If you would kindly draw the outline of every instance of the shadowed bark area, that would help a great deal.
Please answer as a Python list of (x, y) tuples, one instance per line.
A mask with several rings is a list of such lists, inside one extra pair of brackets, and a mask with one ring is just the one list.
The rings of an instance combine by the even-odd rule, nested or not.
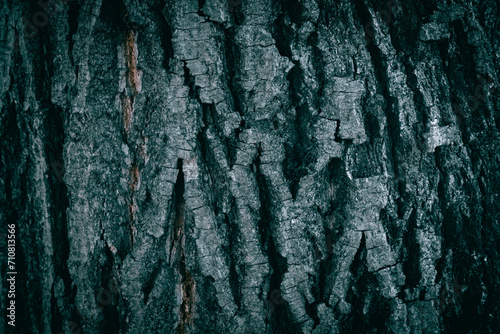
[(16, 328), (7, 323), (8, 262), (2, 261), (0, 325), (5, 333), (285, 333), (492, 333), (500, 329), (500, 204), (500, 83), (500, 2), (493, 0), (406, 1), (356, 0), (92, 0), (4, 1), (0, 3), (0, 209), (2, 259), (7, 259), (7, 223), (16, 225)]

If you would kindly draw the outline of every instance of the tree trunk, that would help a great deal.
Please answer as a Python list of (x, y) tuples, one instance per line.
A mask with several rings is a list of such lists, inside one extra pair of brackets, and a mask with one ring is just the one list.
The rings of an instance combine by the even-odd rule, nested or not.
[[(1, 5), (0, 97), (2, 238), (2, 329), (17, 333), (436, 333), (491, 333), (500, 328), (500, 230), (499, 95), (500, 4), (498, 0), (401, 1), (357, 0), (61, 0), (5, 1)], [(7, 261), (8, 237), (15, 228), (15, 268)], [(11, 327), (8, 306), (15, 299), (15, 327)], [(8, 297), (11, 286), (10, 276), (15, 278), (15, 298)]]

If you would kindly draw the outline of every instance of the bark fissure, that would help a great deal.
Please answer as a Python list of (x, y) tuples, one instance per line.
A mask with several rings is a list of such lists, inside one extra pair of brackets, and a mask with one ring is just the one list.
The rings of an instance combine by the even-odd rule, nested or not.
[(312, 123), (312, 116), (308, 112), (314, 107), (309, 105), (309, 101), (304, 102), (304, 98), (308, 95), (308, 87), (304, 84), (303, 71), (298, 60), (293, 60), (291, 47), (295, 42), (296, 34), (288, 24), (292, 16), (296, 21), (300, 17), (300, 13), (298, 9), (302, 7), (297, 3), (293, 6), (286, 1), (279, 1), (277, 5), (281, 8), (281, 14), (274, 20), (273, 35), (276, 42), (276, 46), (281, 56), (289, 59), (294, 64), (286, 77), (288, 84), (288, 94), (291, 106), (295, 112), (295, 120), (292, 134), (288, 134), (291, 140), (285, 144), (285, 159), (283, 162), (283, 172), (289, 183), (289, 188), (294, 200), (297, 195), (300, 179), (309, 174), (310, 168), (316, 161), (317, 153), (313, 142), (308, 134), (308, 130)]
[[(234, 301), (238, 308), (240, 311), (242, 307), (241, 301), (242, 297), (241, 287), (239, 273), (241, 272), (241, 268), (237, 268), (239, 265), (237, 249), (238, 242), (236, 241), (240, 240), (240, 231), (238, 231), (238, 226), (234, 222), (234, 216), (232, 220), (228, 214), (224, 214), (224, 222), (229, 230), (227, 235), (228, 239), (228, 248), (230, 267), (230, 277), (229, 275), (231, 291), (234, 297)], [(234, 200), (231, 208), (234, 210)]]
[(69, 4), (68, 14), (69, 32), (67, 38), (69, 40), (68, 51), (70, 61), (72, 66), (75, 66), (73, 54), (74, 40), (74, 36), (78, 29), (78, 19), (81, 8), (81, 6), (78, 2), (74, 1)]
[[(376, 43), (371, 41), (371, 37), (364, 31), (368, 42), (367, 49), (370, 55), (374, 68), (377, 87), (384, 98), (385, 103), (384, 108), (385, 114), (387, 118), (387, 143), (389, 159), (392, 163), (392, 170), (394, 174), (394, 178), (399, 194), (404, 197), (405, 191), (405, 178), (404, 171), (400, 170), (399, 156), (398, 152), (400, 145), (400, 133), (401, 125), (398, 116), (399, 111), (397, 108), (395, 99), (391, 94), (388, 85), (389, 80), (386, 63), (382, 52)], [(372, 18), (367, 6), (363, 0), (355, 0), (354, 5), (361, 21), (362, 26), (373, 24)], [(402, 201), (398, 201), (398, 205), (402, 207)]]
[(260, 218), (258, 224), (264, 251), (267, 255), (272, 271), (267, 299), (273, 303), (273, 312), (271, 313), (270, 326), (274, 331), (286, 331), (290, 333), (299, 333), (298, 324), (294, 323), (286, 303), (276, 302), (277, 300), (281, 301), (281, 284), (285, 273), (288, 269), (287, 260), (278, 252), (273, 230), (274, 220), (272, 213), (272, 204), (266, 178), (261, 171), (261, 160), (262, 148), (260, 143), (258, 149), (258, 154), (253, 162), (256, 170), (256, 179), (259, 190), (260, 210)]
[(175, 330), (175, 334), (183, 334), (187, 331), (186, 327), (190, 325), (194, 314), (195, 292), (195, 283), (192, 273), (186, 268), (185, 241), (185, 226), (186, 212), (184, 195), (185, 189), (185, 175), (183, 169), (183, 162), (181, 158), (178, 161), (178, 175), (174, 190), (174, 199), (172, 204), (175, 209), (174, 223), (172, 229), (170, 253), (170, 262), (177, 267), (177, 270), (181, 277), (181, 281), (182, 301), (179, 312), (179, 322)]
[(163, 51), (163, 60), (162, 65), (165, 70), (170, 73), (171, 72), (170, 63), (174, 56), (174, 52), (172, 44), (172, 30), (165, 13), (166, 8), (168, 5), (166, 0), (159, 3), (158, 7), (152, 10), (157, 14), (160, 30), (160, 36), (161, 44)]

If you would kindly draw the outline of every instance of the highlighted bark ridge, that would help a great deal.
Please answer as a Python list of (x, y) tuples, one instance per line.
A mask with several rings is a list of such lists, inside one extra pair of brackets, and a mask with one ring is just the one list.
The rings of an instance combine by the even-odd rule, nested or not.
[(133, 165), (135, 166), (132, 166), (131, 175), (131, 185), (130, 183), (131, 193), (129, 207), (129, 219), (131, 222), (135, 221), (138, 208), (135, 198), (135, 192), (138, 190), (140, 181), (140, 173), (139, 169), (137, 165)]
[(135, 96), (142, 90), (142, 72), (137, 68), (138, 60), (137, 33), (131, 29), (126, 34), (123, 46), (127, 71), (126, 74), (126, 78), (128, 82), (128, 85), (132, 92), (132, 95), (124, 93), (121, 96), (122, 107), (124, 114), (124, 129), (126, 134), (129, 134), (130, 129), (133, 118), (134, 104)]
[(137, 69), (138, 60), (137, 37), (137, 33), (131, 29), (127, 33), (125, 40), (126, 58), (127, 65), (128, 71), (128, 78), (129, 84), (133, 91), (135, 96), (137, 94), (141, 91), (141, 71)]
[[(130, 132), (133, 119), (135, 98), (137, 94), (141, 92), (141, 82), (142, 72), (137, 68), (138, 60), (137, 34), (133, 29), (129, 29), (125, 35), (122, 47), (124, 59), (122, 60), (126, 68), (125, 77), (122, 77), (122, 82), (120, 98), (123, 112), (123, 126), (127, 139)], [(128, 201), (128, 209), (130, 233), (130, 244), (133, 245), (134, 243), (136, 231), (134, 224), (137, 218), (138, 205), (135, 196), (136, 191), (139, 189), (140, 181), (140, 169), (136, 162), (133, 161), (130, 172), (130, 197)]]
[(185, 326), (191, 323), (194, 312), (195, 292), (195, 282), (192, 275), (186, 268), (182, 274), (182, 283), (181, 287), (182, 291), (182, 303), (180, 309), (180, 320), (178, 325), (176, 329), (176, 334), (182, 334), (186, 333)]
[(127, 135), (129, 134), (131, 124), (133, 115), (133, 107), (134, 97), (127, 96), (123, 93), (120, 98), (121, 100), (123, 112), (124, 130)]

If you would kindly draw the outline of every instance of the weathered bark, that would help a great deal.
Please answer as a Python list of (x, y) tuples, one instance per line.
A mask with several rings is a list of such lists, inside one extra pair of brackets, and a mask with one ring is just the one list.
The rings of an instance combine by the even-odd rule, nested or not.
[[(120, 0), (54, 1), (55, 8), (43, 2), (9, 1), (1, 2), (0, 98), (2, 235), (7, 235), (6, 223), (17, 224), (16, 333), (394, 333), (490, 333), (500, 328), (499, 125), (499, 0), (400, 1), (358, 0)], [(6, 262), (2, 260), (2, 305), (7, 305)], [(10, 330), (2, 307), (1, 327)], [(6, 255), (7, 241), (3, 236), (0, 247)]]

